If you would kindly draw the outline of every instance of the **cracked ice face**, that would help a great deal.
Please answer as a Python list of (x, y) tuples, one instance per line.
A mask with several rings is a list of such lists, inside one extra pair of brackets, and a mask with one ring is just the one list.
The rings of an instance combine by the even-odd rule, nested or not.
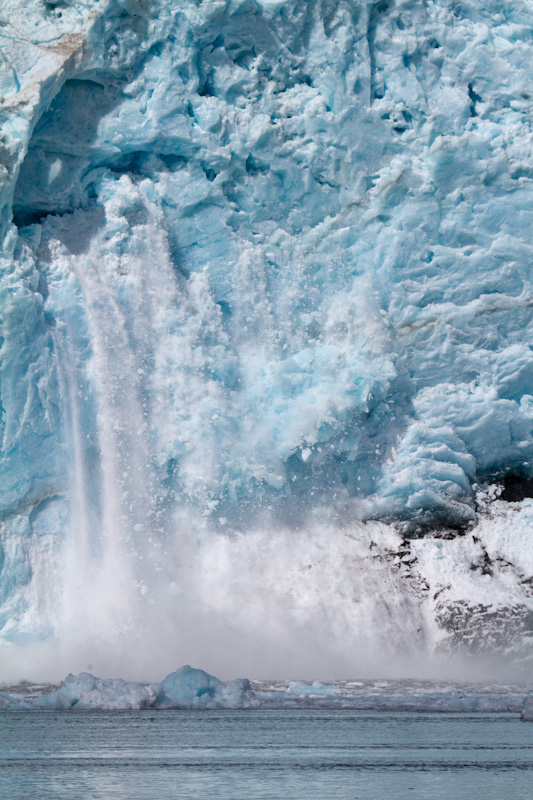
[[(91, 301), (87, 286), (70, 285), (70, 301), (56, 300), (76, 271), (68, 261), (96, 258), (112, 265), (105, 277), (123, 313), (135, 362), (127, 393), (141, 393), (148, 443), (159, 475), (183, 500), (224, 518), (290, 501), (291, 509), (328, 499), (365, 498), (362, 515), (412, 520), (414, 525), (465, 524), (474, 518), (472, 483), (528, 462), (531, 448), (531, 353), (523, 338), (529, 322), (529, 182), (523, 175), (529, 139), (521, 99), (530, 78), (523, 54), (521, 9), (493, 22), (500, 42), (515, 42), (494, 52), (478, 34), (489, 13), (467, 5), (457, 17), (461, 35), (452, 34), (451, 12), (439, 6), (421, 10), (408, 4), (296, 3), (212, 6), (193, 11), (183, 2), (175, 10), (161, 6), (158, 20), (107, 18), (107, 51), (66, 84), (36, 126), (14, 195), (15, 220), (22, 228), (18, 257), (50, 291), (41, 313), (60, 320), (68, 303), (79, 303), (80, 362), (94, 358), (91, 334), (82, 331)], [(154, 315), (147, 296), (164, 306)], [(500, 75), (506, 74), (513, 89), (502, 89)], [(138, 242), (153, 238), (151, 255)], [(30, 412), (41, 417), (46, 398)]]

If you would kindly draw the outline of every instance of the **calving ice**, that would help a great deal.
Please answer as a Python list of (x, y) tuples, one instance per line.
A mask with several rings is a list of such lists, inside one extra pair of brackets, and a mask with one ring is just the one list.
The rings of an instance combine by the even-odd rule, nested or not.
[(88, 669), (142, 679), (192, 659), (224, 674), (362, 674), (386, 662), (391, 673), (408, 673), (412, 658), (430, 674), (436, 657), (456, 653), (527, 665), (531, 658), (533, 555), (529, 542), (533, 513), (533, 353), (531, 348), (533, 191), (531, 11), (526, 0), (477, 3), (340, 0), (151, 0), (94, 0), (83, 4), (4, 1), (0, 15), (2, 153), (0, 394), (1, 402), (0, 678), (10, 679)]

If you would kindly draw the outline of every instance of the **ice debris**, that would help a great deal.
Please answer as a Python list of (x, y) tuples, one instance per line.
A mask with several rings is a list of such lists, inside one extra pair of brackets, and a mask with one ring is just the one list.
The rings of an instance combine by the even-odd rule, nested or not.
[(99, 679), (88, 673), (67, 676), (58, 688), (49, 693), (33, 696), (15, 693), (0, 692), (0, 710), (11, 710), (85, 710), (182, 709), (319, 708), (338, 708), (385, 711), (522, 713), (522, 719), (533, 720), (533, 704), (530, 687), (517, 685), (439, 683), (427, 681), (380, 681), (294, 682), (286, 683), (256, 682), (253, 687), (246, 678), (225, 682), (202, 670), (186, 665), (167, 676), (161, 683), (148, 685), (127, 682), (121, 679)]
[(533, 697), (529, 697), (525, 702), (521, 714), (521, 719), (524, 721), (533, 721)]
[(225, 683), (204, 671), (186, 665), (167, 676), (160, 684), (148, 685), (127, 682), (121, 679), (100, 679), (86, 672), (75, 675), (70, 674), (61, 683), (59, 688), (49, 693), (30, 699), (0, 692), (0, 708), (22, 710), (120, 710), (155, 708), (159, 709), (234, 708), (250, 707), (254, 704), (255, 696), (248, 681), (243, 679)]

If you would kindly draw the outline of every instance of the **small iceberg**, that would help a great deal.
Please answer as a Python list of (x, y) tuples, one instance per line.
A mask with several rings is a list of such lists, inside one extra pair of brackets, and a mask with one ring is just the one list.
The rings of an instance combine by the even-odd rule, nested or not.
[(249, 681), (245, 679), (238, 679), (226, 684), (216, 677), (200, 669), (196, 669), (187, 665), (169, 674), (159, 685), (152, 687), (156, 693), (155, 708), (239, 708), (252, 707), (256, 702), (256, 698)]
[(133, 710), (146, 709), (249, 708), (258, 704), (248, 679), (238, 679), (226, 684), (203, 670), (186, 665), (167, 676), (160, 684), (146, 685), (126, 682), (122, 679), (102, 679), (85, 672), (78, 675), (69, 674), (62, 682), (58, 689), (36, 698), (29, 699), (19, 695), (0, 692), (0, 710)]
[(152, 684), (131, 683), (121, 679), (102, 679), (85, 672), (78, 675), (68, 675), (57, 688), (39, 687), (29, 692), (28, 685), (0, 692), (0, 710), (52, 710), (56, 711), (77, 710), (112, 711), (116, 710), (165, 709), (289, 709), (302, 708), (325, 709), (343, 709), (392, 712), (397, 711), (419, 712), (506, 713), (521, 714), (522, 720), (533, 721), (533, 698), (531, 685), (457, 683), (449, 682), (394, 680), (385, 682), (376, 680), (323, 682), (285, 681), (280, 682), (258, 681), (252, 685), (247, 678), (225, 682), (203, 670), (186, 665), (164, 677), (160, 683)]
[(338, 694), (338, 690), (335, 686), (327, 685), (315, 680), (310, 684), (295, 682), (290, 683), (286, 693), (304, 696), (317, 695), (325, 696)]
[(521, 719), (524, 721), (529, 721), (533, 722), (533, 697), (529, 697), (525, 702), (521, 714)]

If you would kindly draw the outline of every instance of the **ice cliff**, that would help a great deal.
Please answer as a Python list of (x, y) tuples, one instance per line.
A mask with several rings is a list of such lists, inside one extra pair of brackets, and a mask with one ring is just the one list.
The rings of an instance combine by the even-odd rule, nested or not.
[[(528, 541), (531, 501), (509, 504), (496, 498), (507, 480), (521, 498), (533, 491), (533, 354), (531, 346), (533, 251), (533, 15), (528, 1), (379, 0), (91, 0), (4, 0), (0, 11), (1, 177), (0, 514), (0, 623), (6, 643), (32, 641), (75, 628), (97, 631), (111, 614), (110, 635), (134, 629), (141, 613), (153, 631), (162, 606), (170, 620), (187, 617), (192, 592), (220, 616), (257, 632), (257, 618), (291, 616), (299, 632), (318, 616), (334, 640), (380, 626), (389, 645), (407, 640), (430, 650), (437, 643), (473, 640), (475, 648), (529, 652), (533, 558)], [(253, 597), (259, 581), (268, 599)]]

